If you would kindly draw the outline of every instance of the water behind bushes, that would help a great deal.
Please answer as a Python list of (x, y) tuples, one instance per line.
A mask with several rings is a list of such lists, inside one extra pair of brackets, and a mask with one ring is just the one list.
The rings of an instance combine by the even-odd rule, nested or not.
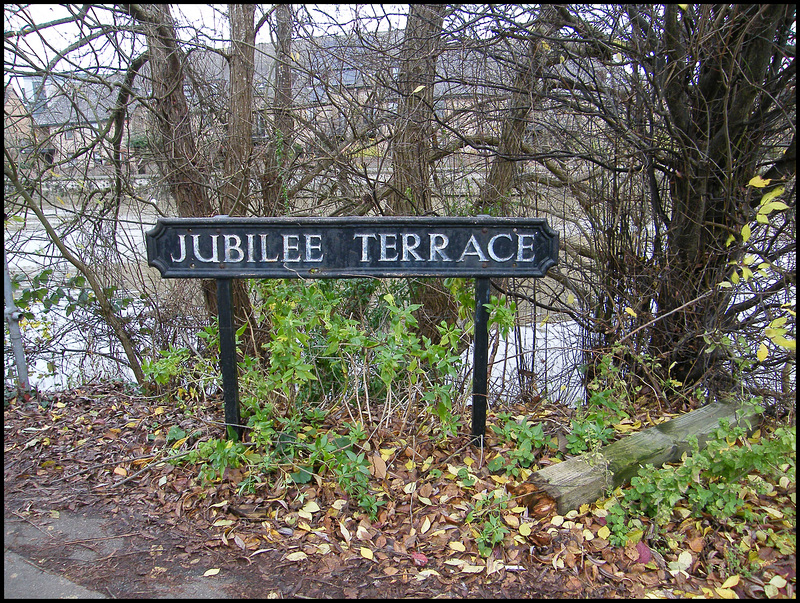
[[(67, 301), (62, 301), (45, 314), (41, 306), (32, 308), (36, 321), (23, 325), (24, 337), (29, 349), (29, 373), (31, 384), (42, 391), (52, 391), (104, 379), (134, 380), (133, 372), (122, 362), (125, 356), (118, 341), (100, 318), (81, 311), (65, 316)], [(520, 326), (506, 338), (498, 340), (497, 333), (490, 333), (490, 403), (510, 402), (522, 395), (542, 396), (571, 405), (583, 397), (581, 379), (577, 369), (581, 363), (579, 329), (573, 321)], [(62, 258), (34, 216), (23, 225), (17, 222), (6, 222), (6, 251), (11, 275), (23, 275), (23, 281), (29, 284), (32, 277), (48, 267), (54, 271), (50, 281), (56, 287), (76, 273), (74, 267)], [(124, 206), (120, 209), (118, 226), (113, 243), (122, 249), (121, 255), (131, 261), (126, 265), (117, 265), (118, 274), (137, 269), (146, 270), (145, 233), (155, 225), (157, 215), (150, 207), (144, 214), (141, 208), (133, 210)], [(44, 208), (53, 225), (74, 217), (69, 191), (52, 196), (59, 201)], [(135, 291), (123, 294), (133, 299), (122, 313), (132, 318), (140, 315), (145, 306)], [(64, 239), (73, 246), (87, 245), (87, 234), (78, 229)], [(12, 364), (13, 354), (5, 353), (5, 382), (10, 384), (16, 371)], [(472, 368), (472, 347), (463, 353), (461, 360), (467, 368)], [(185, 345), (188, 334), (183, 329), (175, 345)], [(155, 286), (163, 286), (165, 282), (156, 276), (151, 280)], [(4, 350), (10, 352), (10, 341), (4, 335)], [(103, 245), (107, 242), (96, 240), (88, 244)], [(119, 280), (130, 286), (122, 275)]]

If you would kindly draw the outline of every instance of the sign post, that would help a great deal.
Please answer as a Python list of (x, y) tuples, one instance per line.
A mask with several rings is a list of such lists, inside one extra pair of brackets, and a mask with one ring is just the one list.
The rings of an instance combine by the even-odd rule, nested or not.
[(476, 278), (476, 296), (473, 381), (472, 435), (476, 443), (482, 443), (485, 432), (488, 372), (488, 305), (490, 297), (490, 278), (508, 276), (541, 278), (558, 260), (559, 235), (542, 218), (443, 217), (252, 218), (218, 216), (207, 218), (161, 218), (146, 235), (148, 263), (158, 269), (164, 278), (214, 278), (217, 282), (220, 341), (220, 358), (225, 404), (225, 419), (228, 435), (241, 436), (231, 284), (233, 278), (356, 278), (457, 277)]

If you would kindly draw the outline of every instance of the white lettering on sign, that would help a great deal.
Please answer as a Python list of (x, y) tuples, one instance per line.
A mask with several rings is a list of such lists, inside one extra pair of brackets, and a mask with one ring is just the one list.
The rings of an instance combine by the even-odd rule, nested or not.
[[(466, 243), (453, 243), (449, 235), (441, 232), (413, 233), (379, 232), (353, 234), (360, 252), (359, 263), (366, 264), (375, 261), (381, 263), (448, 262), (463, 263), (472, 258), (483, 263), (532, 262), (536, 260), (535, 246), (537, 233), (519, 233), (515, 231), (495, 234), (487, 240), (479, 234), (472, 233)], [(170, 256), (172, 262), (179, 263), (195, 260), (204, 263), (218, 263), (221, 259), (227, 264), (246, 263), (298, 263), (302, 262), (321, 263), (325, 258), (323, 234), (249, 234), (178, 234), (178, 258), (173, 252)], [(187, 237), (191, 237), (191, 243), (187, 244)]]

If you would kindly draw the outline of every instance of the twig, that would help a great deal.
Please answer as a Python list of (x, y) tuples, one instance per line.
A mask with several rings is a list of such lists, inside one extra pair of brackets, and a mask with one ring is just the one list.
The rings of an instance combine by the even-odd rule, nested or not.
[[(148, 465), (119, 482), (111, 484), (112, 485), (100, 484), (93, 488), (100, 488), (105, 487), (114, 488), (119, 486), (129, 481), (143, 473), (149, 470), (153, 467), (154, 463), (149, 463)], [(189, 454), (193, 450), (191, 450), (169, 457), (172, 459), (180, 458)]]
[(662, 319), (691, 305), (712, 294), (715, 291), (711, 290), (706, 292), (698, 297), (670, 311), (655, 318), (635, 329), (620, 339), (617, 343), (622, 343), (636, 333), (645, 328)]
[(21, 519), (21, 520), (31, 524), (34, 527), (45, 534), (51, 537), (51, 538), (55, 538), (55, 536), (51, 533), (45, 531), (35, 524), (30, 520), (21, 515), (15, 511), (11, 510), (11, 513), (15, 515)]
[(64, 545), (81, 544), (81, 543), (115, 539), (139, 535), (139, 532), (133, 532), (124, 534), (104, 537), (98, 537), (75, 540), (59, 543)]

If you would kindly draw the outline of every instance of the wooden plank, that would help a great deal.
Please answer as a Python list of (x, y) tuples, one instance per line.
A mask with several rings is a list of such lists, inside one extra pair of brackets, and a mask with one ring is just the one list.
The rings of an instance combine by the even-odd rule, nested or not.
[(712, 432), (719, 427), (719, 419), (727, 419), (731, 425), (737, 424), (752, 432), (755, 428), (757, 415), (734, 404), (725, 404), (716, 402), (677, 418), (628, 436), (601, 448), (597, 452), (587, 453), (541, 469), (531, 476), (531, 482), (554, 499), (557, 504), (558, 512), (562, 514), (605, 496), (610, 488), (625, 485), (637, 474), (640, 467), (649, 464), (659, 467), (666, 463), (679, 461), (684, 452), (691, 452), (689, 440), (691, 436), (697, 437), (699, 448), (703, 449)]

